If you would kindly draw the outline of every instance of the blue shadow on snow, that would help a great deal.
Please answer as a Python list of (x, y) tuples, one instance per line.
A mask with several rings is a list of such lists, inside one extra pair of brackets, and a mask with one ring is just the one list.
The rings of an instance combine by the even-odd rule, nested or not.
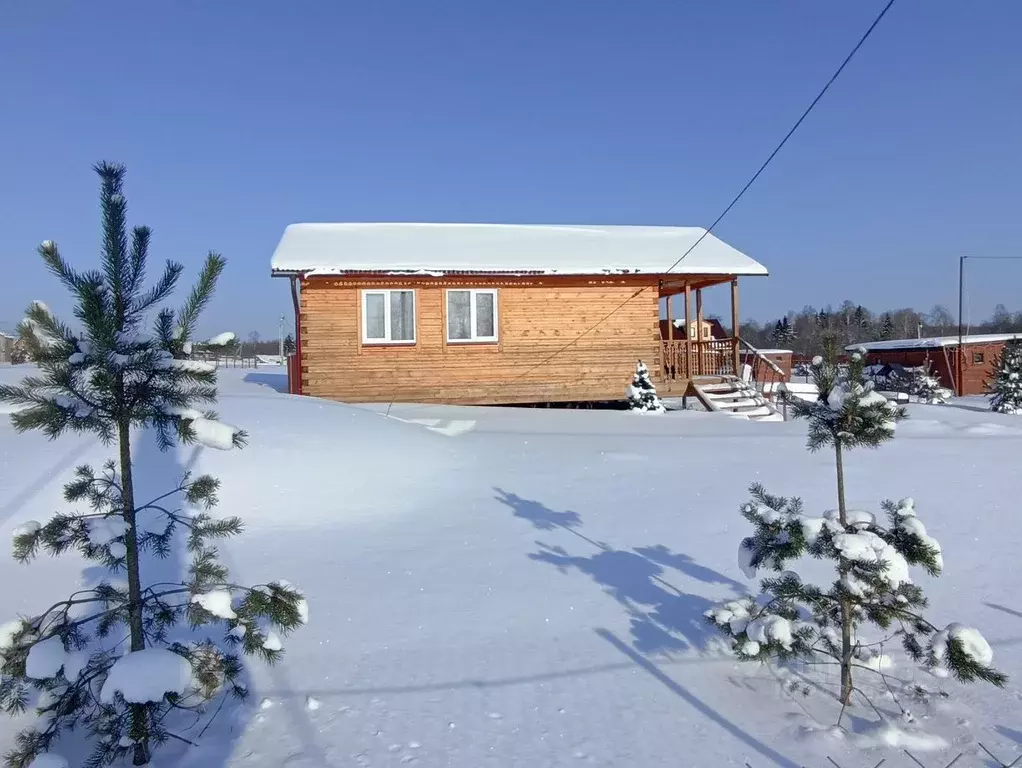
[(595, 541), (578, 530), (582, 524), (581, 517), (575, 511), (555, 511), (537, 501), (524, 498), (497, 488), (496, 499), (511, 508), (514, 516), (529, 521), (538, 531), (564, 530), (596, 550), (593, 554), (573, 554), (562, 546), (537, 542), (539, 550), (529, 555), (530, 559), (552, 565), (562, 572), (576, 570), (589, 576), (623, 607), (629, 615), (634, 646), (640, 653), (657, 653), (706, 648), (709, 642), (720, 636), (705, 620), (704, 613), (716, 602), (703, 596), (686, 592), (673, 585), (667, 578), (667, 569), (672, 568), (689, 577), (707, 584), (727, 586), (737, 596), (748, 593), (742, 584), (696, 562), (688, 555), (673, 552), (663, 545), (642, 547), (631, 550), (617, 549), (603, 542)]
[(245, 374), (243, 380), (247, 383), (252, 383), (268, 387), (280, 393), (285, 394), (289, 394), (288, 377), (286, 372), (280, 373), (260, 372), (255, 371)]

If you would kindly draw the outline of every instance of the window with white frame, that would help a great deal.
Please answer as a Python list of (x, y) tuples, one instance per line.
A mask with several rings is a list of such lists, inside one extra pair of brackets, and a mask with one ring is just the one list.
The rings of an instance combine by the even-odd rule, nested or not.
[(465, 342), (493, 342), (497, 340), (497, 291), (493, 289), (453, 289), (447, 291), (447, 340), (452, 343)]
[(362, 342), (368, 344), (414, 343), (416, 339), (415, 322), (415, 292), (411, 290), (364, 290), (362, 294)]

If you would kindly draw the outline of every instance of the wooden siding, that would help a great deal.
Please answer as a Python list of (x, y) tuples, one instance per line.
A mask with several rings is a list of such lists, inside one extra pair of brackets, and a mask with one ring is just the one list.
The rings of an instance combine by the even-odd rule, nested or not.
[[(354, 402), (390, 402), (500, 403), (621, 399), (639, 358), (658, 371), (660, 351), (657, 278), (632, 276), (577, 278), (538, 277), (476, 278), (466, 276), (445, 278), (415, 277), (310, 278), (303, 281), (301, 296), (302, 372), (303, 394)], [(405, 345), (373, 345), (361, 343), (361, 293), (362, 289), (416, 289), (416, 343)], [(498, 341), (494, 343), (446, 343), (446, 292), (447, 288), (497, 288)], [(597, 328), (581, 335), (606, 317)]]

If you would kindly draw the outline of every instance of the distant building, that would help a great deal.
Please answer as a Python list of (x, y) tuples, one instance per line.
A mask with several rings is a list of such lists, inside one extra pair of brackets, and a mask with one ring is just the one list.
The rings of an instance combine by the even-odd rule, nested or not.
[(1021, 334), (973, 334), (962, 337), (964, 352), (959, 369), (959, 336), (949, 336), (869, 342), (849, 345), (845, 351), (866, 348), (869, 364), (914, 367), (922, 366), (928, 361), (941, 384), (959, 395), (976, 395), (985, 393), (985, 383), (992, 375), (994, 362), (1008, 339), (1017, 338)]
[(0, 364), (11, 364), (16, 341), (16, 338), (0, 331)]

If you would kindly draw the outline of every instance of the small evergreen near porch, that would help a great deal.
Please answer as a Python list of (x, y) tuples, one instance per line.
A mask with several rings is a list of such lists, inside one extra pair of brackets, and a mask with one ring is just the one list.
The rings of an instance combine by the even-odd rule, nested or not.
[(664, 412), (665, 408), (657, 395), (655, 387), (650, 378), (649, 370), (642, 360), (639, 360), (632, 381), (627, 390), (627, 395), (630, 409), (647, 412)]

